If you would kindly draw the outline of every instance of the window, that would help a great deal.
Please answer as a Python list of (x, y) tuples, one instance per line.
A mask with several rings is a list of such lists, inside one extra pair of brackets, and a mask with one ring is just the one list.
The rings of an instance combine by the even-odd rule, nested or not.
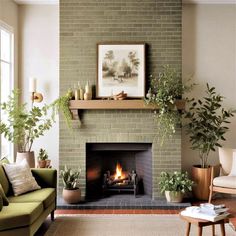
[[(1, 103), (7, 100), (13, 88), (14, 81), (13, 66), (13, 38), (14, 36), (12, 30), (7, 26), (3, 23), (0, 22), (0, 101)], [(1, 135), (0, 142), (0, 158), (5, 157), (6, 157), (10, 160), (13, 161), (13, 144), (12, 144)], [(0, 113), (1, 119), (2, 120), (8, 120), (2, 112)]]

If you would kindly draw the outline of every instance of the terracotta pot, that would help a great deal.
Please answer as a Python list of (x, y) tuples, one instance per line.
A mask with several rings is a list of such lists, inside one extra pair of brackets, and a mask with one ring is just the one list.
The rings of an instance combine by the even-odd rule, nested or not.
[(210, 191), (209, 189), (211, 178), (211, 171), (210, 167), (206, 168), (201, 168), (201, 166), (193, 166), (192, 169), (192, 177), (194, 182), (193, 191), (194, 197), (200, 200), (208, 200), (209, 195)]
[(38, 167), (41, 168), (45, 168), (46, 166), (46, 160), (38, 160)]
[(51, 164), (51, 160), (48, 160), (47, 158), (46, 162), (46, 166), (44, 167), (49, 168)]
[(165, 191), (165, 197), (166, 195), (167, 202), (172, 202), (179, 203), (183, 201), (183, 196), (185, 195), (181, 192), (177, 191)]
[(29, 164), (30, 168), (35, 168), (35, 159), (34, 152), (32, 151), (30, 152), (17, 152), (16, 161), (16, 163), (18, 163), (22, 161), (24, 159), (26, 159), (27, 163)]
[(68, 190), (63, 188), (63, 194), (62, 192), (63, 198), (66, 202), (70, 204), (74, 203), (78, 203), (81, 199), (81, 191), (80, 189)]

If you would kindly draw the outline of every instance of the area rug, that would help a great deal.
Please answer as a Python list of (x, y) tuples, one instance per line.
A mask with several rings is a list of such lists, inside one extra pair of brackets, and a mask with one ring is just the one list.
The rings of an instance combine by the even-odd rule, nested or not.
[[(181, 236), (185, 235), (186, 223), (180, 219), (178, 215), (146, 215), (142, 214), (138, 215), (116, 215), (118, 214), (103, 215), (99, 214), (95, 215), (94, 214), (90, 215), (80, 214), (82, 215), (75, 215), (57, 216), (55, 220), (51, 225), (45, 235), (46, 236), (68, 236), (66, 235), (75, 236)], [(236, 234), (230, 226), (226, 223), (226, 236), (235, 236)], [(211, 235), (211, 226), (209, 227), (204, 227), (203, 232), (203, 236), (207, 236)], [(191, 231), (190, 235), (193, 236), (197, 235), (197, 227), (193, 225), (191, 228)], [(220, 235), (220, 226), (216, 225), (216, 235)]]

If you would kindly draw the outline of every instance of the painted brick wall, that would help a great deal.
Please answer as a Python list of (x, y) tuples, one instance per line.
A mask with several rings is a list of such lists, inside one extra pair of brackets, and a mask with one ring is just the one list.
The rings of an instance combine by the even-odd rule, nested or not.
[[(147, 74), (154, 73), (158, 73), (162, 65), (169, 64), (173, 66), (181, 72), (181, 28), (182, 5), (181, 0), (60, 0), (60, 94), (65, 93), (68, 88), (80, 81), (83, 86), (88, 81), (95, 86), (96, 80), (96, 44), (99, 42), (111, 41), (134, 42), (144, 42), (148, 44), (147, 57)], [(164, 147), (160, 148), (158, 141), (158, 136), (151, 111), (125, 111), (121, 110), (113, 111), (83, 111), (83, 125), (81, 129), (67, 130), (66, 125), (61, 117), (60, 122), (60, 169), (65, 164), (73, 167), (78, 166), (82, 166), (81, 184), (84, 196), (85, 194), (85, 146), (86, 142), (144, 142), (153, 143), (153, 198), (159, 197), (158, 185), (160, 170), (167, 170), (172, 171), (181, 169), (181, 134), (180, 129), (170, 142), (166, 143)], [(74, 121), (74, 126), (76, 126), (78, 121)]]

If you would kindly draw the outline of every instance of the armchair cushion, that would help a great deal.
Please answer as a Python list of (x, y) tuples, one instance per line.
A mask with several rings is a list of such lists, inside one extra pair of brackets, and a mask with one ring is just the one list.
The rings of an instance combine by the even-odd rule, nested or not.
[(236, 152), (233, 152), (233, 158), (231, 171), (229, 175), (230, 176), (236, 176)]
[(219, 176), (221, 177), (217, 177), (213, 179), (213, 185), (219, 187), (227, 188), (231, 188), (236, 189), (236, 176)]
[(236, 151), (236, 149), (226, 148), (219, 148), (219, 158), (222, 169), (222, 175), (229, 175), (231, 171), (232, 167), (233, 156), (233, 152)]

